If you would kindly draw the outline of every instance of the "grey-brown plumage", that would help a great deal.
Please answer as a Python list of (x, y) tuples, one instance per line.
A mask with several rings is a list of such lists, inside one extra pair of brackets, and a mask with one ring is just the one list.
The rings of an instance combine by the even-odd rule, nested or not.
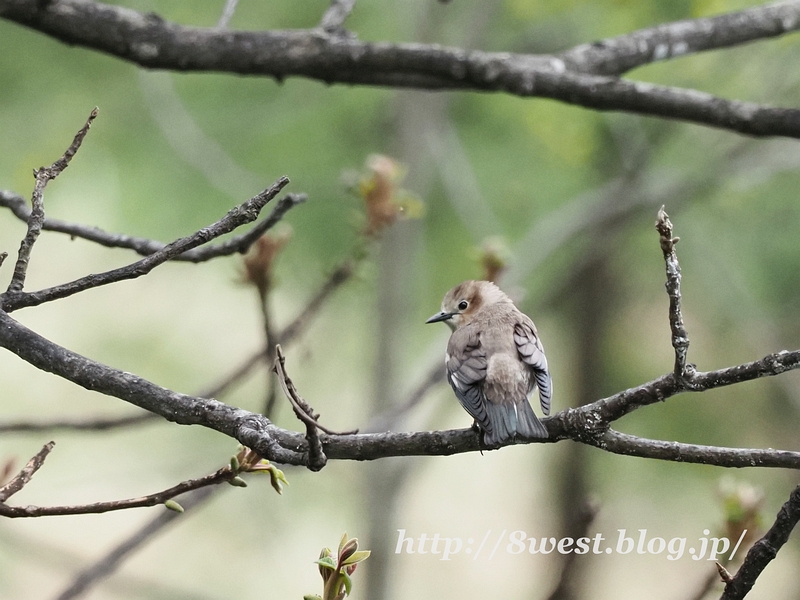
[(545, 415), (549, 415), (552, 384), (545, 355), (534, 324), (529, 317), (518, 310), (508, 296), (493, 283), (485, 281), (465, 281), (449, 291), (444, 298), (441, 311), (429, 319), (427, 323), (443, 321), (454, 330), (447, 345), (446, 364), (448, 380), (461, 404), (474, 419), (484, 434), (484, 443), (489, 447), (514, 439), (530, 440), (548, 438), (548, 431), (534, 413), (527, 397), (538, 387), (541, 407)]

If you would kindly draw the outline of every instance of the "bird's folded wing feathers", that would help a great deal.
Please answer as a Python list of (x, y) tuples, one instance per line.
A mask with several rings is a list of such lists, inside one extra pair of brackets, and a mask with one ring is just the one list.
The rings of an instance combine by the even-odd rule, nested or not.
[(477, 335), (460, 335), (457, 331), (452, 337), (449, 345), (446, 364), (448, 380), (452, 387), (459, 401), (468, 413), (476, 420), (483, 430), (488, 431), (493, 430), (484, 406), (485, 400), (482, 384), (486, 376), (487, 366), (486, 354), (482, 348)]
[(524, 362), (533, 367), (535, 380), (539, 390), (540, 403), (545, 416), (550, 413), (550, 401), (552, 393), (552, 383), (544, 350), (532, 323), (522, 322), (514, 325), (514, 340), (520, 357)]

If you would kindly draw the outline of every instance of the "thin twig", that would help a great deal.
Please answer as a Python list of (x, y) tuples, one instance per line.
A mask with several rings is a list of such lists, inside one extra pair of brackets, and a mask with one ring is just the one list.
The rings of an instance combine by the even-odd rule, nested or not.
[(353, 9), (355, 4), (355, 0), (331, 0), (331, 4), (322, 17), (320, 24), (320, 28), (327, 33), (336, 33), (342, 31), (344, 22), (347, 18)]
[(6, 252), (0, 252), (0, 268), (9, 254)]
[(230, 466), (226, 466), (213, 473), (200, 478), (188, 480), (160, 492), (141, 497), (128, 499), (79, 505), (71, 505), (44, 507), (34, 506), (10, 506), (0, 502), (0, 516), (11, 518), (55, 516), (85, 514), (94, 514), (140, 507), (149, 507), (164, 503), (181, 494), (205, 487), (219, 484), (232, 479), (237, 476)]
[[(279, 221), (292, 208), (304, 202), (308, 197), (304, 194), (289, 194), (279, 200), (269, 216), (246, 233), (234, 236), (220, 244), (209, 244), (186, 251), (170, 259), (174, 261), (198, 263), (237, 253), (245, 253), (256, 240)], [(72, 238), (79, 238), (94, 242), (107, 247), (129, 249), (143, 256), (149, 256), (163, 250), (168, 245), (154, 240), (121, 234), (109, 233), (99, 228), (52, 219), (46, 217), (41, 229), (67, 234)], [(31, 212), (22, 197), (7, 190), (0, 190), (0, 206), (9, 208), (18, 219), (28, 222)]]
[(217, 28), (222, 29), (227, 28), (235, 12), (239, 0), (226, 0), (226, 2), (222, 13), (216, 25)]
[[(117, 570), (120, 565), (129, 555), (154, 538), (154, 536), (180, 517), (186, 517), (181, 513), (170, 510), (165, 510), (138, 530), (101, 559), (86, 569), (80, 572), (68, 586), (58, 595), (57, 600), (73, 600), (80, 597), (100, 580), (107, 578)], [(225, 486), (201, 488), (182, 498), (180, 504), (188, 514), (193, 514), (190, 509), (197, 507), (211, 498), (218, 491), (225, 488)]]
[(256, 220), (266, 203), (277, 195), (282, 188), (290, 182), (287, 177), (281, 177), (272, 186), (230, 211), (220, 220), (190, 235), (170, 243), (161, 250), (127, 266), (102, 273), (86, 276), (68, 283), (31, 293), (18, 292), (14, 293), (8, 292), (0, 296), (0, 305), (7, 312), (67, 297), (86, 290), (124, 280), (136, 278), (145, 275), (160, 265), (190, 249), (194, 248), (232, 231), (242, 225)]
[(686, 380), (687, 368), (686, 362), (689, 345), (689, 338), (683, 322), (681, 307), (681, 271), (675, 248), (679, 238), (673, 236), (672, 224), (663, 206), (658, 212), (655, 226), (660, 236), (660, 243), (666, 266), (667, 281), (665, 285), (670, 300), (669, 313), (672, 345), (675, 351), (674, 375), (677, 381), (682, 383)]
[[(288, 346), (298, 338), (306, 329), (331, 295), (354, 274), (356, 264), (362, 259), (360, 254), (356, 257), (346, 259), (334, 270), (295, 318), (281, 330), (277, 331), (273, 337), (283, 345)], [(215, 397), (220, 394), (222, 390), (234, 385), (249, 375), (251, 371), (260, 365), (268, 361), (269, 351), (267, 347), (253, 354), (231, 373), (200, 396), (205, 397)], [(265, 414), (269, 415), (272, 407), (268, 405)]]
[(297, 393), (291, 381), (285, 371), (285, 359), (279, 345), (276, 349), (277, 356), (274, 363), (274, 369), (278, 377), (279, 382), (297, 417), (306, 427), (306, 439), (308, 446), (308, 468), (313, 471), (319, 471), (326, 465), (327, 461), (319, 436), (317, 420), (319, 416)]
[(28, 221), (28, 229), (26, 235), (21, 243), (12, 278), (7, 289), (8, 293), (21, 292), (24, 286), (29, 262), (33, 246), (40, 234), (45, 217), (43, 199), (44, 190), (50, 180), (54, 179), (64, 171), (80, 147), (93, 121), (97, 117), (98, 109), (94, 108), (85, 124), (78, 132), (70, 145), (62, 156), (48, 167), (42, 167), (34, 171), (36, 181), (32, 197), (32, 208)]
[(0, 423), (0, 433), (24, 433), (59, 430), (92, 431), (102, 431), (141, 424), (160, 420), (158, 415), (148, 412), (142, 412), (141, 414), (112, 418), (91, 418), (84, 420), (60, 420), (56, 419), (48, 421), (30, 422), (22, 421), (16, 422)]
[(5, 508), (5, 501), (24, 487), (43, 464), (45, 460), (54, 447), (55, 442), (51, 441), (45, 445), (35, 456), (31, 458), (23, 469), (13, 478), (0, 489), (0, 510)]
[(365, 253), (358, 252), (356, 256), (344, 260), (329, 276), (299, 314), (277, 334), (283, 346), (293, 342), (296, 337), (301, 335), (327, 300), (333, 293), (353, 276), (357, 264), (367, 257)]
[(778, 513), (775, 521), (766, 534), (749, 549), (741, 566), (734, 577), (726, 585), (720, 600), (741, 600), (749, 592), (764, 569), (776, 556), (781, 547), (787, 542), (792, 531), (800, 518), (800, 486), (797, 486), (792, 492)]

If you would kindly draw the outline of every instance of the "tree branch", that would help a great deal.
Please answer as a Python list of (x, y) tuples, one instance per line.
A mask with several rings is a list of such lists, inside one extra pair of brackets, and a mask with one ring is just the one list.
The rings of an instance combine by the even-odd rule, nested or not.
[(67, 297), (89, 289), (145, 275), (161, 264), (191, 249), (204, 244), (231, 231), (244, 224), (256, 220), (266, 203), (277, 195), (289, 182), (288, 178), (282, 177), (265, 190), (239, 206), (232, 209), (219, 221), (188, 236), (177, 240), (165, 246), (160, 250), (136, 262), (123, 267), (102, 273), (89, 275), (68, 283), (35, 292), (10, 292), (0, 295), (0, 305), (4, 311), (9, 312), (22, 308), (39, 305), (43, 303)]
[[(70, 600), (80, 597), (89, 588), (100, 580), (110, 576), (130, 554), (139, 548), (179, 517), (185, 516), (177, 511), (165, 510), (117, 546), (100, 560), (78, 574), (70, 585), (58, 596), (58, 600)], [(220, 487), (207, 487), (198, 489), (181, 500), (181, 505), (187, 512), (211, 498)]]
[(800, 29), (800, 2), (792, 0), (759, 6), (717, 16), (672, 22), (636, 31), (616, 37), (581, 45), (558, 55), (564, 62), (567, 68), (579, 72), (606, 75), (621, 75), (634, 68), (657, 61), (680, 57), (704, 51), (732, 47), (757, 40), (780, 36)]
[(35, 456), (31, 458), (23, 469), (13, 478), (0, 489), (0, 509), (2, 509), (6, 500), (19, 491), (28, 483), (36, 472), (43, 465), (45, 460), (54, 447), (55, 443), (51, 441), (44, 446)]
[(147, 422), (154, 422), (159, 416), (149, 412), (144, 412), (140, 414), (114, 418), (94, 418), (83, 420), (61, 420), (57, 419), (48, 421), (30, 422), (23, 421), (17, 422), (0, 423), (0, 433), (24, 433), (59, 430), (96, 431), (105, 431), (116, 428), (136, 425)]
[(352, 11), (355, 4), (355, 0), (331, 0), (331, 4), (324, 14), (320, 23), (320, 28), (327, 33), (342, 33), (344, 22)]
[(726, 584), (721, 600), (741, 600), (750, 591), (760, 574), (775, 557), (783, 545), (787, 542), (792, 531), (800, 518), (800, 485), (792, 491), (787, 502), (783, 505), (778, 513), (775, 521), (767, 533), (750, 548), (741, 566), (732, 580)]
[(670, 300), (669, 315), (669, 321), (672, 334), (671, 341), (675, 352), (674, 375), (677, 381), (684, 383), (687, 366), (686, 362), (689, 345), (689, 338), (683, 322), (681, 307), (681, 271), (675, 248), (679, 238), (673, 236), (672, 224), (662, 205), (658, 212), (655, 226), (660, 235), (660, 243), (666, 266), (667, 280), (665, 286)]
[[(756, 136), (800, 137), (800, 110), (777, 108), (719, 98), (703, 92), (636, 82), (572, 70), (560, 56), (485, 52), (418, 44), (371, 43), (311, 30), (294, 30), (255, 32), (186, 27), (129, 9), (86, 0), (59, 0), (43, 4), (35, 0), (0, 0), (0, 16), (47, 34), (66, 43), (92, 48), (148, 68), (223, 72), (277, 77), (300, 76), (325, 82), (441, 90), (454, 89), (507, 93), (525, 97), (543, 97), (598, 110), (622, 111), (687, 121)], [(696, 50), (722, 47), (799, 29), (800, 2), (794, 1), (745, 11), (748, 35), (727, 35), (705, 46), (698, 44)], [(732, 24), (737, 18), (734, 12), (726, 20), (719, 17), (717, 23)], [(657, 43), (649, 59), (662, 58)], [(671, 52), (675, 55), (680, 43), (674, 36)], [(683, 28), (685, 24), (673, 24), (672, 33)], [(617, 37), (613, 47), (626, 46)], [(640, 56), (633, 61), (637, 65), (646, 61)], [(574, 51), (575, 56), (586, 55), (586, 50)], [(693, 28), (700, 30), (705, 25), (698, 21)]]
[[(88, 389), (119, 398), (179, 424), (193, 424), (207, 427), (234, 438), (268, 460), (279, 463), (308, 466), (308, 446), (302, 434), (281, 429), (263, 416), (210, 399), (194, 397), (165, 389), (137, 376), (102, 365), (48, 341), (0, 311), (0, 344), (36, 367), (56, 374)], [(607, 429), (611, 422), (639, 407), (665, 400), (681, 391), (671, 373), (646, 384), (578, 408), (565, 410), (544, 421), (550, 434), (549, 442), (570, 439), (614, 452), (682, 462), (692, 462), (720, 466), (764, 466), (800, 469), (800, 453), (774, 450), (754, 450), (702, 447), (632, 438)], [(359, 434), (335, 436), (319, 435), (327, 459), (350, 460), (374, 460), (391, 456), (446, 455), (480, 450), (478, 435), (472, 428), (435, 432)], [(770, 355), (758, 361), (711, 372), (694, 374), (691, 391), (700, 391), (782, 373), (800, 367), (800, 350)], [(624, 444), (635, 440), (636, 446)]]
[(53, 516), (85, 514), (95, 514), (141, 507), (148, 507), (163, 504), (169, 500), (183, 493), (229, 481), (238, 475), (228, 465), (217, 471), (201, 478), (184, 481), (168, 489), (149, 495), (137, 498), (80, 505), (72, 505), (45, 507), (33, 506), (10, 506), (0, 501), (0, 516), (11, 518)]
[[(293, 207), (306, 201), (306, 194), (289, 194), (279, 200), (270, 215), (246, 233), (235, 236), (222, 243), (214, 245), (210, 244), (183, 252), (169, 260), (200, 263), (217, 257), (246, 252), (254, 241), (276, 224)], [(143, 256), (149, 256), (163, 250), (168, 245), (161, 242), (145, 238), (107, 232), (99, 228), (45, 217), (41, 229), (67, 234), (72, 238), (79, 238), (94, 242), (106, 247), (129, 249)], [(0, 190), (0, 206), (7, 208), (19, 219), (27, 222), (32, 211), (22, 197), (8, 190)]]
[(43, 199), (44, 190), (48, 183), (59, 175), (65, 170), (80, 147), (93, 121), (98, 113), (98, 109), (94, 108), (85, 124), (74, 137), (73, 141), (62, 156), (48, 167), (43, 167), (33, 171), (36, 181), (32, 197), (32, 208), (27, 219), (28, 227), (26, 235), (21, 243), (12, 278), (7, 289), (8, 294), (19, 293), (23, 289), (29, 262), (33, 246), (40, 234), (45, 217)]

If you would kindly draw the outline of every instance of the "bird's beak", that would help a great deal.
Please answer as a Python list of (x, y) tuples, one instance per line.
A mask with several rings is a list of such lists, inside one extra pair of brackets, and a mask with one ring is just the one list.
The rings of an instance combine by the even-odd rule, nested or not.
[(440, 311), (442, 312), (437, 313), (429, 318), (425, 323), (427, 324), (439, 322), (446, 321), (452, 318), (455, 313), (449, 313), (444, 311)]

